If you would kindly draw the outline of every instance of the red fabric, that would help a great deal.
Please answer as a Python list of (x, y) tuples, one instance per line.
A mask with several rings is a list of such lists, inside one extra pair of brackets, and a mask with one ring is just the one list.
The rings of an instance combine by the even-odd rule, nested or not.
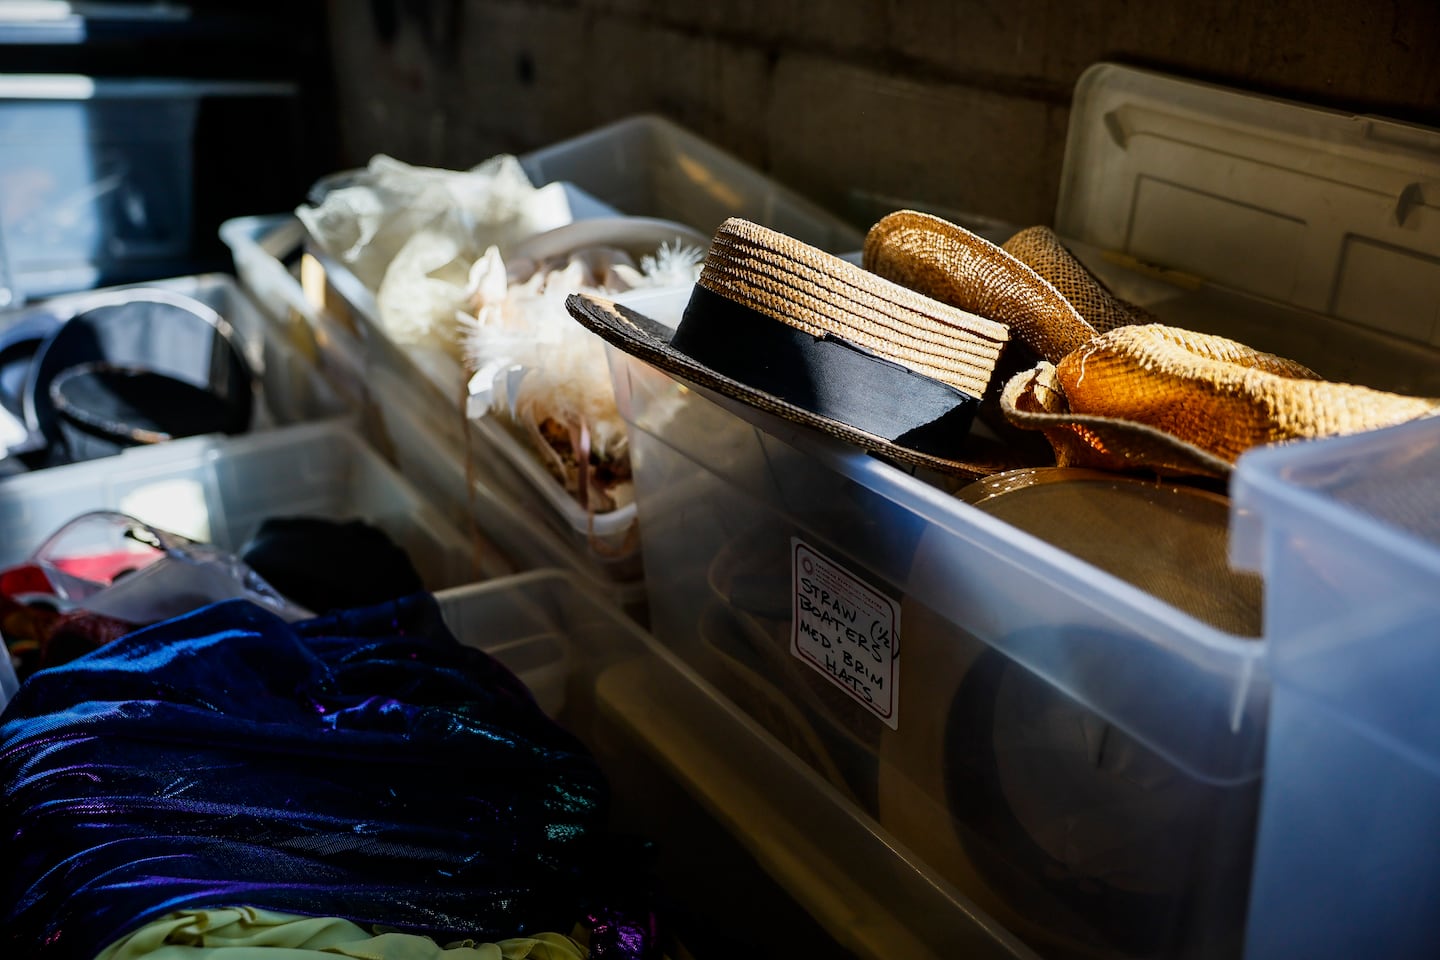
[(157, 549), (143, 552), (121, 551), (70, 557), (48, 561), (67, 574), (94, 582), (109, 584), (121, 573), (141, 569), (159, 560), (165, 554)]

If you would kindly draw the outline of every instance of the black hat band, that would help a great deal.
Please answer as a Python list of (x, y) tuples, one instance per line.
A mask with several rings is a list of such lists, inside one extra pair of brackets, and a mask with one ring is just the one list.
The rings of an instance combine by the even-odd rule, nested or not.
[(794, 405), (910, 449), (940, 458), (959, 459), (980, 400), (951, 386), (876, 355), (855, 344), (829, 334), (818, 338), (697, 284), (671, 342), (672, 348), (721, 375)]

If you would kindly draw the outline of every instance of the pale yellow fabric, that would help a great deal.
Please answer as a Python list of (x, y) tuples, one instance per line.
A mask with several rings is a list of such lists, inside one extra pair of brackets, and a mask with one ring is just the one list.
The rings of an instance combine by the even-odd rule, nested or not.
[(96, 960), (332, 960), (337, 957), (359, 960), (583, 960), (589, 953), (570, 937), (549, 933), (488, 943), (467, 941), (443, 946), (424, 936), (396, 933), (374, 934), (345, 919), (304, 917), (245, 907), (176, 911), (144, 926), (115, 942), (100, 954)]

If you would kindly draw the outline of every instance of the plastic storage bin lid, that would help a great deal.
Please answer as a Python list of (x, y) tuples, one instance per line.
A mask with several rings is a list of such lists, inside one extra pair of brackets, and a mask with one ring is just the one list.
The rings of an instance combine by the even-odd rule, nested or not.
[(1249, 94), (1111, 64), (1097, 64), (1082, 75), (1074, 95), (1056, 221), (1058, 233), (1110, 251), (1259, 296), (1434, 345), (1440, 345), (1440, 131)]

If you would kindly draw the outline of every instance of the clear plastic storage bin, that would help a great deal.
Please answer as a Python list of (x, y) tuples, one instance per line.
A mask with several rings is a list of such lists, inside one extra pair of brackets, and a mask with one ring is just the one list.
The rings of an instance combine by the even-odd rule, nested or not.
[(1361, 436), (1252, 452), (1241, 459), (1235, 478), (1232, 548), (1237, 564), (1263, 571), (1268, 590), (1265, 617), (1273, 688), (1262, 808), (1246, 954), (1248, 958), (1422, 957), (1440, 955), (1440, 859), (1433, 844), (1440, 807), (1440, 710), (1435, 697), (1440, 667), (1440, 420), (1431, 419)]
[(311, 363), (334, 388), (342, 403), (351, 410), (361, 410), (367, 402), (364, 353), (352, 329), (343, 327), (321, 307), (309, 302), (300, 283), (284, 260), (301, 249), (305, 233), (303, 225), (291, 214), (240, 217), (224, 222), (219, 236), (230, 251), (238, 282), (263, 313), (269, 334)]
[(816, 957), (845, 956), (891, 960), (1035, 957), (943, 881), (895, 853), (895, 840), (792, 756), (671, 652), (581, 586), (580, 581), (556, 572), (539, 571), (437, 595), (446, 621), (461, 641), (489, 651), (532, 687), (540, 704), (593, 750), (612, 785), (616, 826), (653, 840), (671, 928), (696, 957), (749, 955), (758, 949), (767, 955)]
[(523, 155), (519, 160), (535, 183), (568, 182), (627, 215), (676, 220), (711, 236), (726, 218), (739, 215), (825, 250), (838, 253), (859, 249), (864, 236), (851, 225), (705, 139), (658, 115), (637, 115)]
[[(686, 384), (612, 349), (612, 374), (631, 438), (653, 631), (665, 643), (909, 850), (1012, 932), (1047, 956), (1214, 957), (1242, 951), (1262, 780), (1278, 773), (1265, 759), (1271, 688), (1275, 594), (1267, 594), (1264, 634), (1226, 632), (911, 475), (807, 429)], [(1077, 85), (1056, 228), (1114, 291), (1147, 307), (1164, 323), (1219, 334), (1302, 361), (1325, 377), (1404, 393), (1440, 397), (1440, 334), (1429, 289), (1440, 235), (1410, 185), (1440, 172), (1440, 133), (1344, 115), (1103, 64)], [(893, 640), (896, 656), (852, 663), (817, 647), (800, 611), (819, 602)], [(641, 313), (674, 325), (686, 296), (634, 299)], [(1289, 824), (1319, 858), (1331, 839), (1292, 817)], [(1350, 594), (1336, 590), (1315, 607), (1334, 613)], [(1261, 871), (1257, 885), (1285, 882)]]
[[(283, 112), (296, 95), (292, 84), (262, 82), (108, 79), (69, 75), (0, 75), (0, 308), (59, 293), (142, 278), (193, 272), (197, 172), (194, 146), (198, 119), (207, 102), (260, 103), (263, 111), (244, 114), (246, 121), (275, 115), (262, 107), (271, 102)], [(226, 164), (247, 150), (227, 149)]]
[(524, 566), (556, 566), (572, 570), (631, 612), (642, 615), (644, 603), (634, 525), (634, 508), (595, 516), (594, 543), (583, 519), (557, 514), (530, 479), (512, 467), (513, 456), (501, 457), (495, 450), (502, 439), (519, 451), (519, 442), (491, 418), (468, 423), (458, 402), (441, 410), (430, 385), (391, 352), (391, 362), (377, 362), (356, 335), (323, 306), (311, 302), (283, 259), (297, 250), (305, 232), (297, 219), (288, 214), (231, 219), (222, 227), (222, 236), (232, 251), (240, 283), (265, 307), (267, 336), (315, 359), (321, 374), (355, 418), (362, 433), (461, 530), (478, 529)]
[[(305, 231), (293, 217), (282, 215), (228, 221), (221, 234), (234, 253), (238, 274), (281, 325), (281, 336), (300, 342), (361, 417), (367, 433), (390, 452), (411, 445), (400, 432), (417, 425), (442, 442), (460, 470), (506, 497), (550, 529), (577, 558), (563, 566), (583, 566), (591, 575), (613, 582), (618, 590), (639, 582), (641, 571), (633, 503), (612, 511), (589, 514), (569, 497), (517, 435), (492, 416), (468, 419), (458, 366), (447, 359), (448, 371), (431, 370), (385, 336), (377, 321), (374, 297), (349, 271), (319, 252), (305, 253), (299, 273), (310, 280), (307, 288), (282, 264), (286, 239), (300, 239)], [(452, 397), (440, 386), (447, 381), (456, 391)]]
[[(637, 360), (611, 354), (621, 404), (631, 431), (653, 633), (915, 855), (915, 868), (932, 870), (1045, 956), (1224, 956), (1239, 950), (1262, 763), (1268, 690), (1259, 639), (1224, 633), (906, 473), (798, 427), (680, 383)], [(872, 620), (898, 639), (898, 656), (871, 663), (830, 662), (831, 675), (864, 684), (845, 690), (797, 654), (798, 604), (819, 601), (806, 582), (818, 582), (845, 604), (881, 610)]]
[(135, 448), (102, 460), (59, 467), (0, 480), (0, 566), (23, 562), (47, 536), (79, 513), (101, 509), (123, 512), (161, 528), (238, 553), (268, 517), (295, 516), (365, 520), (385, 532), (409, 557), (428, 589), (441, 589), (513, 572), (514, 566), (489, 544), (469, 543), (399, 475), (344, 424), (322, 421), (235, 438), (196, 437), (147, 448)]
[[(837, 252), (858, 249), (862, 238), (857, 230), (714, 145), (662, 118), (640, 115), (522, 156), (520, 161), (535, 184), (568, 183), (582, 191), (571, 207), (584, 208), (587, 198), (627, 216), (653, 217), (686, 224), (708, 237), (727, 216), (744, 216)], [(494, 417), (484, 417), (467, 427), (461, 413), (453, 362), (407, 351), (385, 336), (373, 295), (349, 270), (313, 245), (307, 245), (307, 263), (301, 274), (310, 302), (324, 304), (354, 339), (340, 351), (352, 351), (356, 342), (367, 373), (381, 367), (397, 374), (392, 382), (409, 385), (431, 430), (448, 441), (459, 456), (468, 456), (472, 471), (550, 524), (604, 575), (621, 582), (638, 582), (641, 569), (633, 504), (593, 515), (578, 507), (538, 463), (520, 439)], [(278, 280), (272, 270), (266, 281)]]

